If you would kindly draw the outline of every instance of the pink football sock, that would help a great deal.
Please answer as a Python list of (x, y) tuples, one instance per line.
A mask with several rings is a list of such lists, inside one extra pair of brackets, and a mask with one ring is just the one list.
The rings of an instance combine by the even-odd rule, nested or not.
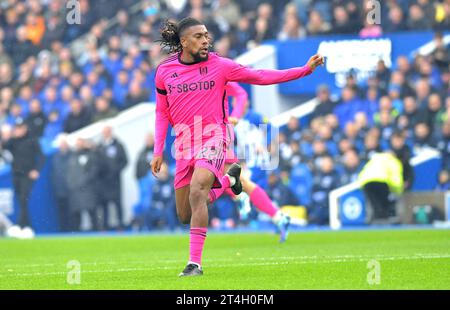
[(257, 185), (250, 195), (250, 200), (254, 205), (257, 209), (267, 214), (272, 218), (274, 217), (278, 210), (278, 208), (274, 205), (269, 197), (263, 189)]
[(195, 263), (201, 266), (201, 261), (204, 244), (204, 242), (206, 238), (207, 232), (207, 228), (194, 228), (194, 227), (190, 229), (190, 257), (189, 262), (191, 263)]
[(228, 177), (228, 176), (225, 175), (220, 179), (222, 187), (220, 188), (215, 188), (210, 190), (209, 195), (209, 203), (213, 203), (215, 201), (222, 195), (224, 191), (230, 187), (230, 181)]

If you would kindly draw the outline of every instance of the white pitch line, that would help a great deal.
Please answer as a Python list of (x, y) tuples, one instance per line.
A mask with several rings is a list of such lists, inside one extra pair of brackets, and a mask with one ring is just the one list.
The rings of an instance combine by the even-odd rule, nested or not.
[[(392, 258), (396, 259), (400, 257), (401, 259), (410, 258), (415, 259), (424, 257), (427, 258), (433, 258), (435, 257), (440, 258), (448, 254), (428, 253), (425, 254), (419, 253), (404, 256), (396, 256), (379, 254), (375, 255), (343, 255), (323, 256), (319, 255), (307, 256), (290, 256), (268, 257), (253, 257), (237, 256), (234, 258), (204, 259), (204, 262), (231, 262), (239, 259), (253, 261), (259, 261), (302, 260), (312, 260), (325, 261), (331, 259), (348, 259), (352, 260), (379, 259), (391, 260)], [(144, 264), (148, 261), (110, 261), (88, 262), (84, 262), (80, 260), (81, 265), (88, 266), (107, 265), (140, 264)], [(42, 264), (37, 263), (33, 264), (4, 264), (3, 267), (9, 269), (13, 268), (42, 267), (61, 267), (62, 263), (44, 263)], [(187, 260), (169, 260), (159, 259), (167, 264), (174, 264), (185, 263)], [(152, 260), (150, 256), (149, 261)]]
[[(357, 255), (353, 256), (349, 255), (326, 257), (326, 259), (320, 259), (320, 256), (292, 257), (284, 257), (284, 259), (292, 260), (294, 261), (269, 261), (273, 259), (282, 259), (280, 258), (272, 258), (268, 259), (264, 258), (250, 258), (250, 260), (267, 260), (266, 262), (244, 263), (233, 263), (233, 267), (262, 266), (267, 266), (286, 265), (293, 264), (297, 265), (306, 264), (333, 263), (364, 262), (373, 259), (382, 261), (385, 260), (391, 261), (400, 260), (423, 260), (450, 258), (450, 254), (416, 254), (412, 256), (398, 256), (368, 255)], [(81, 274), (92, 273), (108, 273), (129, 272), (142, 271), (173, 270), (178, 270), (180, 266), (175, 266), (171, 267), (136, 268), (123, 268), (100, 270), (85, 270), (81, 269)], [(24, 273), (14, 273), (10, 272), (9, 274), (0, 275), (0, 278), (5, 277), (29, 277), (58, 275), (65, 276), (68, 272), (46, 272)], [(230, 267), (230, 264), (207, 264), (208, 268), (215, 268)], [(219, 260), (223, 262), (231, 260)]]

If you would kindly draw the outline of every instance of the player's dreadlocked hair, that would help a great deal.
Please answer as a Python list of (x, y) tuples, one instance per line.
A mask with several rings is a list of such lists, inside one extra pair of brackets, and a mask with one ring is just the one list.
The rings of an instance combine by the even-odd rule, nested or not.
[(177, 24), (174, 22), (167, 20), (166, 21), (161, 31), (161, 35), (162, 39), (159, 41), (162, 47), (168, 47), (170, 53), (180, 52), (182, 51), (182, 47), (181, 43), (180, 38), (184, 30), (192, 26), (203, 25), (202, 23), (195, 19), (190, 17), (186, 17)]

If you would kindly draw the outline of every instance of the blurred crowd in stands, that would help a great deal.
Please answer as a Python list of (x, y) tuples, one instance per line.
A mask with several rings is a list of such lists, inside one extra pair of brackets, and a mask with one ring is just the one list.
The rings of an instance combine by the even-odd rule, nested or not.
[[(373, 152), (392, 148), (392, 136), (397, 137), (405, 143), (399, 146), (408, 158), (428, 147), (436, 148), (442, 153), (443, 161), (439, 190), (449, 189), (450, 149), (450, 54), (439, 32), (450, 29), (450, 1), (412, 0), (383, 0), (380, 25), (367, 24), (368, 1), (340, 0), (244, 0), (170, 0), (162, 1), (142, 0), (79, 0), (81, 25), (66, 22), (68, 9), (64, 0), (9, 0), (0, 2), (0, 125), (3, 136), (24, 120), (32, 137), (53, 140), (60, 132), (71, 133), (91, 123), (115, 116), (120, 111), (142, 102), (152, 101), (154, 97), (153, 76), (155, 67), (165, 55), (157, 42), (161, 22), (167, 18), (179, 19), (189, 15), (204, 22), (213, 38), (216, 51), (226, 57), (234, 57), (266, 40), (299, 39), (322, 34), (358, 34), (362, 37), (376, 37), (389, 32), (428, 30), (435, 31), (436, 50), (429, 56), (417, 56), (412, 60), (400, 56), (389, 70), (381, 60), (376, 71), (364, 87), (360, 86), (352, 72), (348, 73), (346, 85), (338, 98), (333, 98), (325, 84), (317, 90), (318, 105), (308, 121), (293, 118), (279, 136), (281, 164), (277, 171), (268, 175), (266, 190), (279, 205), (307, 205), (313, 223), (327, 223), (328, 193), (334, 188), (352, 181)], [(156, 185), (161, 201), (159, 206), (167, 205), (163, 182)], [(166, 214), (157, 208), (154, 217), (166, 216), (171, 226), (175, 225), (173, 214)], [(1, 149), (0, 163), (10, 162), (10, 157)], [(75, 151), (90, 149), (85, 142), (79, 141)], [(139, 224), (144, 219), (138, 216), (134, 221)], [(147, 175), (141, 171), (140, 180)], [(172, 176), (167, 174), (168, 185)]]
[[(27, 122), (38, 127), (34, 134), (51, 139), (61, 131), (70, 133), (95, 121), (115, 115), (119, 111), (143, 101), (151, 101), (153, 97), (153, 70), (163, 56), (157, 42), (161, 22), (167, 18), (179, 19), (189, 15), (203, 21), (212, 35), (216, 50), (225, 56), (234, 57), (265, 40), (276, 39), (295, 39), (329, 33), (337, 34), (365, 32), (366, 1), (339, 0), (327, 1), (322, 0), (268, 1), (255, 0), (241, 1), (226, 0), (152, 1), (125, 0), (121, 1), (101, 0), (78, 0), (81, 25), (69, 23), (67, 19), (70, 12), (63, 0), (10, 0), (1, 2), (0, 11), (0, 125), (5, 124), (13, 125), (17, 118), (28, 118)], [(408, 0), (384, 1), (381, 7), (381, 19), (383, 23), (377, 33), (410, 30), (441, 30), (450, 29), (450, 1)], [(73, 42), (84, 35), (82, 50), (74, 48)], [(372, 36), (377, 31), (368, 31)]]
[[(374, 75), (370, 77), (365, 87), (359, 86), (352, 72), (348, 74), (346, 84), (338, 98), (333, 98), (326, 85), (320, 86), (317, 91), (318, 104), (309, 119), (302, 122), (295, 118), (291, 118), (284, 131), (280, 132), (279, 139), (281, 164), (279, 177), (286, 186), (291, 189), (299, 204), (307, 206), (310, 214), (310, 221), (325, 225), (328, 221), (328, 194), (335, 188), (356, 181), (359, 173), (374, 152), (393, 151), (406, 163), (412, 157), (429, 148), (438, 150), (442, 157), (442, 170), (436, 190), (445, 190), (449, 189), (450, 151), (450, 49), (444, 45), (441, 33), (436, 33), (435, 38), (436, 48), (430, 56), (417, 55), (412, 62), (406, 57), (402, 56), (395, 60), (393, 67), (389, 70), (381, 60)], [(414, 177), (410, 167), (405, 167), (404, 172), (406, 189), (411, 187)], [(275, 179), (272, 183), (278, 186), (279, 182)]]

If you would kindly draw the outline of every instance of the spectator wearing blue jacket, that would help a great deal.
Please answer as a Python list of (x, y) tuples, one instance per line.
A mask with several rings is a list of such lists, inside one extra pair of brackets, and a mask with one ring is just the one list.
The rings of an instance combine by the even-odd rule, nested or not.
[(128, 55), (126, 55), (122, 58), (121, 69), (119, 70), (124, 70), (129, 73), (131, 74), (134, 69), (136, 69), (134, 62), (134, 59)]
[(341, 175), (340, 176), (340, 184), (342, 185), (346, 185), (351, 183), (357, 181), (358, 175), (362, 168), (361, 162), (359, 157), (355, 149), (350, 149), (344, 153), (343, 160), (343, 170)]
[[(63, 114), (60, 115), (64, 115), (65, 119), (69, 114), (71, 109), (70, 107), (73, 100), (76, 99), (76, 95), (73, 88), (69, 85), (68, 85), (61, 87), (60, 96), (60, 100), (62, 104), (61, 106), (65, 108), (59, 110), (59, 112)], [(63, 113), (67, 112), (62, 110), (67, 109), (64, 107), (69, 107), (69, 111), (65, 116)], [(84, 103), (87, 104), (87, 102)]]
[(79, 93), (80, 89), (83, 85), (85, 82), (85, 77), (81, 72), (77, 71), (73, 70), (75, 71), (70, 70), (72, 71), (68, 77), (68, 85), (70, 85), (77, 94)]
[(375, 74), (378, 81), (378, 86), (382, 95), (387, 94), (388, 90), (388, 88), (391, 76), (391, 72), (389, 68), (385, 64), (384, 60), (380, 59), (377, 64), (376, 72)]
[(10, 109), (8, 117), (6, 119), (6, 123), (12, 126), (14, 126), (19, 120), (23, 120), (25, 116), (22, 106), (16, 103), (15, 103), (10, 106)]
[(271, 200), (279, 206), (292, 205), (297, 205), (299, 204), (298, 200), (295, 195), (289, 187), (281, 182), (278, 171), (272, 171), (269, 176), (268, 181), (267, 193)]
[(377, 127), (379, 128), (380, 132), (381, 145), (384, 150), (387, 147), (389, 139), (395, 130), (396, 129), (396, 125), (394, 121), (394, 119), (390, 113), (386, 111), (381, 111), (379, 116), (379, 120), (377, 123)]
[(33, 95), (33, 91), (31, 87), (27, 85), (23, 86), (22, 86), (19, 91), (19, 95), (16, 99), (16, 103), (22, 106), (23, 112), (25, 115), (28, 114), (29, 109), (29, 105), (34, 96)]
[(444, 169), (445, 170), (441, 170), (439, 174), (438, 184), (436, 188), (436, 190), (441, 192), (445, 192), (450, 190), (450, 178), (449, 171)]
[(128, 53), (127, 55), (133, 60), (133, 64), (134, 68), (138, 68), (143, 60), (143, 58), (144, 58), (142, 54), (139, 46), (135, 44), (134, 44), (130, 46), (127, 51)]
[(332, 128), (325, 123), (319, 128), (319, 130), (318, 134), (320, 138), (325, 144), (329, 154), (333, 156), (335, 156), (339, 154), (338, 146), (334, 140), (333, 137), (333, 133)]
[(95, 71), (93, 71), (87, 74), (86, 85), (90, 86), (93, 92), (94, 96), (98, 97), (101, 96), (104, 90), (107, 86), (106, 81)]
[(63, 104), (58, 98), (58, 93), (56, 88), (51, 86), (46, 88), (41, 97), (41, 101), (43, 106), (43, 110), (44, 112), (47, 116), (49, 115), (51, 111), (55, 111), (56, 110), (61, 111), (63, 106)]
[(125, 100), (128, 93), (129, 81), (129, 74), (124, 70), (122, 70), (118, 72), (118, 73), (115, 77), (115, 79), (113, 85), (113, 97), (116, 102), (117, 102), (119, 110), (120, 109), (124, 109), (125, 107), (126, 102)]
[(353, 121), (354, 117), (357, 112), (363, 111), (363, 104), (360, 99), (356, 98), (355, 91), (350, 87), (344, 87), (342, 91), (342, 96), (341, 101), (334, 110), (334, 113), (338, 118), (341, 129), (344, 129), (347, 123)]
[(112, 76), (116, 76), (119, 71), (120, 71), (122, 64), (122, 58), (120, 50), (110, 49), (109, 50), (107, 56), (103, 59), (103, 63), (106, 69), (109, 73)]
[[(148, 73), (150, 70), (149, 66), (146, 65), (146, 62), (141, 62), (141, 66), (141, 67), (136, 69), (132, 72), (131, 76), (131, 80), (132, 82), (136, 81), (140, 84), (143, 89), (149, 90), (149, 95), (148, 100), (152, 101), (154, 98), (154, 96), (151, 90), (155, 89), (154, 84), (154, 77), (152, 73), (153, 72)], [(145, 70), (141, 68), (142, 67), (147, 67), (149, 68)]]
[(366, 94), (366, 98), (363, 105), (364, 107), (364, 111), (367, 115), (368, 123), (371, 127), (374, 123), (374, 116), (379, 110), (378, 89), (375, 87), (369, 87)]
[(63, 121), (58, 111), (54, 110), (49, 113), (48, 117), (48, 121), (46, 125), (44, 130), (43, 137), (49, 141), (53, 141), (58, 135), (58, 134), (62, 132), (63, 126)]
[(355, 148), (360, 152), (363, 148), (363, 138), (360, 133), (360, 129), (356, 123), (354, 122), (348, 122), (346, 126), (345, 127), (344, 135), (345, 137), (353, 146)]
[(99, 51), (95, 50), (89, 53), (89, 58), (85, 64), (81, 68), (84, 75), (87, 76), (89, 73), (94, 71), (96, 65), (102, 62), (101, 57)]

